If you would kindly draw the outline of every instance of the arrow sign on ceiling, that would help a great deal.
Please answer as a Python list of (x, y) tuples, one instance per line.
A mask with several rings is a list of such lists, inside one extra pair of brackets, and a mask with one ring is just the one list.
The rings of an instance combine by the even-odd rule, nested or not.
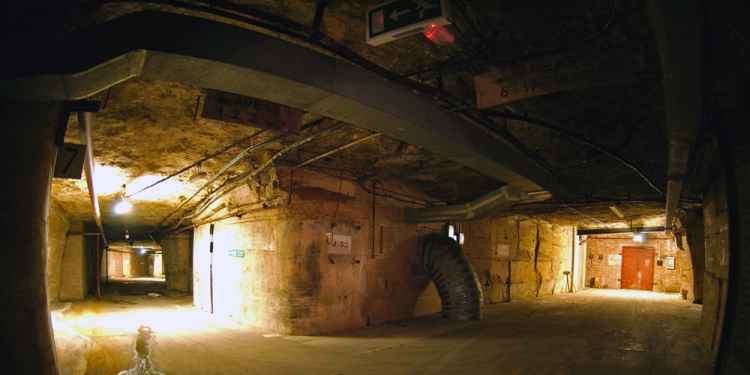
[(372, 7), (367, 13), (367, 42), (371, 45), (378, 45), (402, 38), (420, 33), (429, 25), (444, 25), (449, 24), (449, 10), (447, 0), (392, 0)]

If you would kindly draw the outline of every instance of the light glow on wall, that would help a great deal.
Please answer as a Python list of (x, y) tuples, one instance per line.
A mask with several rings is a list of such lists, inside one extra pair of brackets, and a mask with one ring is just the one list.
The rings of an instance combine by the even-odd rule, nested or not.
[[(104, 196), (116, 194), (122, 192), (122, 186), (126, 185), (130, 194), (134, 193), (160, 180), (167, 176), (156, 174), (150, 174), (133, 177), (129, 176), (126, 170), (113, 166), (96, 164), (95, 169), (94, 184), (98, 195)], [(190, 195), (198, 189), (195, 184), (183, 181), (178, 178), (171, 178), (160, 183), (146, 190), (133, 195), (131, 201), (147, 201), (178, 200), (180, 196)], [(80, 180), (79, 185), (82, 190), (86, 190), (86, 185), (84, 180)]]
[(93, 335), (106, 335), (135, 334), (140, 326), (150, 326), (156, 334), (188, 334), (206, 332), (219, 327), (234, 327), (238, 325), (227, 319), (211, 315), (192, 307), (177, 307), (170, 305), (161, 307), (132, 308), (122, 311), (116, 311), (96, 312), (91, 310), (78, 313), (65, 313), (55, 312), (51, 314), (53, 330), (71, 333), (75, 333), (88, 336)]
[(114, 208), (114, 212), (119, 215), (126, 214), (130, 212), (132, 210), (133, 206), (128, 200), (122, 199), (116, 204)]

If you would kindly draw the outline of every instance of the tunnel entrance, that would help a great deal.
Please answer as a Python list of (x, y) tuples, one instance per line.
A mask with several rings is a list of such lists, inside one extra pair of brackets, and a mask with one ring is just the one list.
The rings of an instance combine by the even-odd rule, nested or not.
[(119, 293), (158, 292), (166, 289), (166, 276), (164, 266), (164, 253), (161, 247), (157, 243), (149, 244), (112, 243), (105, 251), (106, 273), (106, 285), (108, 293), (116, 291)]

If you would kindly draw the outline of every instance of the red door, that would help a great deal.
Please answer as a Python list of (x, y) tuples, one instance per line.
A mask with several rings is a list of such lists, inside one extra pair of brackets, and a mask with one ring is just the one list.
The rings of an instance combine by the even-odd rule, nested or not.
[(638, 247), (622, 247), (621, 289), (653, 290), (654, 258), (654, 251), (652, 248)]

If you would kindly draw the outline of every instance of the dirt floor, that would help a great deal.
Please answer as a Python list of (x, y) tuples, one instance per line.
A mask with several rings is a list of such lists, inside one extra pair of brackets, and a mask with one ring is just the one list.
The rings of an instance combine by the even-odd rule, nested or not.
[(435, 317), (385, 325), (343, 334), (313, 337), (283, 336), (216, 318), (192, 308), (190, 297), (153, 297), (119, 296), (97, 301), (90, 300), (65, 306), (52, 314), (62, 374), (112, 374), (133, 367), (137, 330), (142, 325), (150, 326), (154, 335), (150, 349), (152, 362), (155, 368), (167, 374), (322, 374), (327, 375), (372, 374), (609, 374), (710, 374), (710, 363), (697, 335), (701, 308), (678, 299), (676, 295), (620, 290), (586, 290), (573, 295), (561, 295), (528, 302), (516, 302), (487, 306), (484, 320), (480, 322), (451, 322)]

